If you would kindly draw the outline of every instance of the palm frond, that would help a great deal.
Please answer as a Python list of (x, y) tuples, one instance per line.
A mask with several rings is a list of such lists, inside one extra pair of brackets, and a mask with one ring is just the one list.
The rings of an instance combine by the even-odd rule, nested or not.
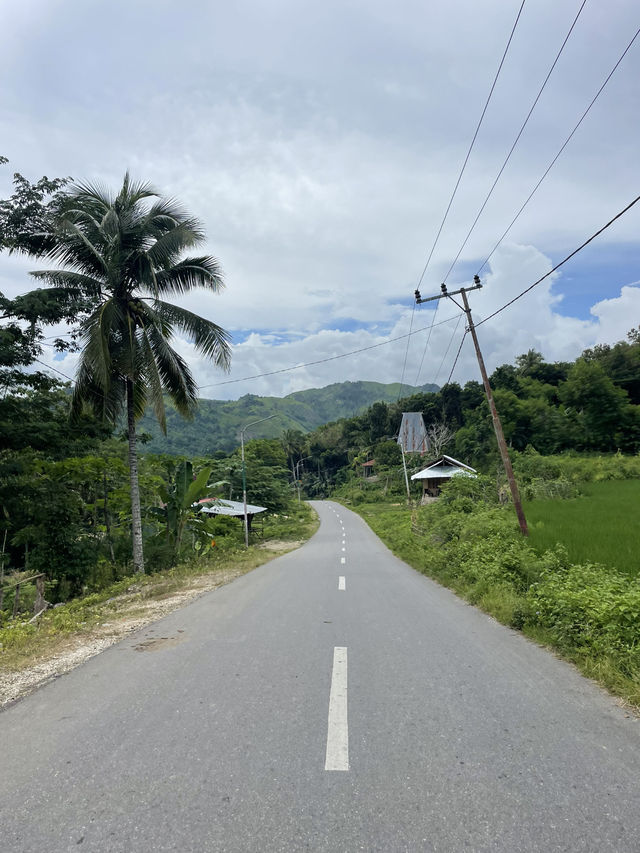
[(169, 269), (176, 264), (184, 250), (196, 244), (199, 240), (193, 232), (189, 223), (178, 223), (173, 229), (164, 232), (147, 251), (147, 257), (154, 268), (164, 270)]
[(101, 280), (92, 276), (67, 270), (41, 270), (29, 272), (34, 278), (42, 279), (53, 287), (48, 291), (51, 293), (58, 293), (62, 297), (64, 293), (75, 296), (80, 295), (100, 296), (103, 283)]
[(144, 363), (145, 383), (149, 391), (148, 395), (153, 406), (156, 418), (164, 434), (166, 434), (166, 415), (163, 396), (163, 390), (162, 381), (158, 369), (154, 352), (149, 340), (148, 331), (144, 328), (141, 335), (142, 351), (144, 358)]
[(192, 339), (197, 350), (213, 360), (215, 364), (225, 370), (229, 369), (231, 356), (230, 343), (230, 335), (218, 325), (181, 307), (156, 300), (153, 307), (156, 312), (162, 319), (186, 333), (188, 337)]
[(158, 295), (181, 295), (200, 287), (205, 288), (213, 292), (218, 292), (224, 288), (223, 274), (217, 260), (211, 256), (203, 256), (186, 258), (169, 269), (158, 271), (156, 275)]
[(196, 383), (186, 362), (170, 345), (158, 326), (153, 326), (146, 330), (159, 373), (161, 377), (163, 388), (170, 397), (179, 413), (186, 417), (191, 417), (194, 409), (197, 404), (198, 392)]

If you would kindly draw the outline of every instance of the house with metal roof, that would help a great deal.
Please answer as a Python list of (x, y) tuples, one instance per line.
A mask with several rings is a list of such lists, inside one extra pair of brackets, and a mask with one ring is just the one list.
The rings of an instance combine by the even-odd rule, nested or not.
[[(202, 512), (214, 515), (221, 515), (231, 517), (244, 518), (244, 503), (225, 499), (209, 498), (205, 498), (198, 501), (202, 506)], [(255, 515), (263, 512), (268, 508), (247, 504), (247, 526), (250, 531), (251, 524)]]
[(435, 498), (439, 496), (441, 486), (455, 476), (477, 477), (477, 471), (471, 467), (449, 456), (443, 454), (439, 459), (411, 477), (412, 480), (421, 481), (423, 485), (423, 499)]

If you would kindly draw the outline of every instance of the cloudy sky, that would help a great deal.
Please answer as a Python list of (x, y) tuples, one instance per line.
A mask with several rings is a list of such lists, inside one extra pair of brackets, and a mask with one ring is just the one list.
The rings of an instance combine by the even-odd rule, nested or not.
[[(226, 327), (234, 337), (233, 370), (222, 375), (179, 340), (206, 398), (235, 398), (245, 394), (279, 395), (348, 379), (442, 384), (449, 376), (465, 328), (455, 304), (444, 301), (414, 308), (413, 291), (419, 282), (423, 297), (437, 292), (445, 275), (449, 289), (468, 285), (580, 118), (640, 25), (638, 0), (587, 1), (508, 164), (452, 270), (448, 272), (582, 4), (582, 0), (527, 0), (469, 161), (426, 272), (421, 278), (522, 0), (454, 0), (437, 4), (424, 0), (325, 0), (321, 3), (286, 0), (183, 0), (5, 0), (0, 31), (0, 150), (11, 162), (0, 171), (0, 197), (8, 196), (14, 169), (34, 180), (45, 174), (106, 183), (117, 189), (126, 169), (179, 200), (206, 225), (208, 250), (221, 261), (227, 285), (222, 295), (193, 294), (184, 304)], [(540, 277), (640, 194), (640, 40), (639, 36), (550, 173), (481, 274), (484, 287), (469, 298), (479, 321)], [(589, 345), (620, 340), (640, 321), (640, 203), (561, 270), (478, 331), (489, 370), (534, 346), (549, 360), (573, 358)], [(29, 260), (0, 257), (0, 289), (8, 296), (31, 289)], [(455, 382), (479, 377), (468, 335), (452, 376)], [(44, 360), (72, 376), (75, 357), (57, 358), (48, 350)], [(318, 364), (259, 378), (246, 378), (320, 360)]]

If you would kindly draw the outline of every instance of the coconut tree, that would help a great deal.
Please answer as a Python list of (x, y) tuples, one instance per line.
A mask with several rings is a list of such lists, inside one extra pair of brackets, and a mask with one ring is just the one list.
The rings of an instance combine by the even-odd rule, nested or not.
[(125, 409), (128, 433), (134, 570), (144, 572), (136, 441), (136, 421), (151, 404), (162, 429), (166, 431), (164, 395), (168, 396), (182, 416), (191, 417), (197, 404), (197, 387), (186, 360), (170, 345), (176, 330), (192, 341), (194, 348), (226, 370), (230, 359), (229, 335), (219, 326), (179, 306), (163, 301), (163, 297), (180, 296), (200, 287), (217, 293), (223, 285), (218, 261), (207, 255), (184, 257), (184, 252), (204, 241), (203, 227), (173, 200), (162, 198), (149, 184), (132, 182), (127, 172), (121, 190), (115, 196), (103, 188), (87, 184), (75, 185), (65, 192), (56, 226), (56, 240), (47, 255), (59, 268), (32, 273), (44, 281), (62, 298), (74, 293), (92, 297), (95, 307), (81, 323), (81, 352), (72, 401), (72, 417), (77, 417), (87, 406), (106, 421), (114, 424)]

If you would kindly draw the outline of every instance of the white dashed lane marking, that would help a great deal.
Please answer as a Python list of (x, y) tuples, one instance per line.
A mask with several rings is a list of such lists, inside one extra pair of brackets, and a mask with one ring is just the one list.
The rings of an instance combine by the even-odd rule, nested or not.
[(338, 589), (340, 591), (345, 591), (346, 589), (346, 580), (345, 576), (339, 576)]
[(348, 731), (347, 698), (347, 647), (335, 647), (334, 652), (329, 704), (327, 740), (325, 766), (325, 771), (349, 771)]

